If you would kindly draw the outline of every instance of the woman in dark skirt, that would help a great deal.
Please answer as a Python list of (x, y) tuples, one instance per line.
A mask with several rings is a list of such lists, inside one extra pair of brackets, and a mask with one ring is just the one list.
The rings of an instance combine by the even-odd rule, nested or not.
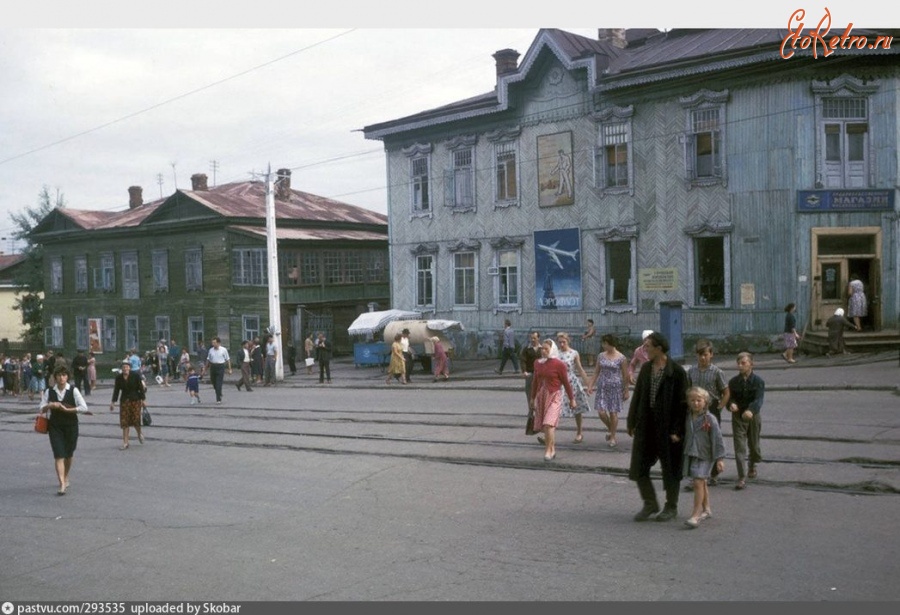
[(119, 450), (125, 450), (129, 448), (130, 427), (135, 427), (139, 442), (143, 444), (144, 440), (142, 433), (142, 409), (145, 396), (145, 386), (144, 381), (138, 373), (132, 371), (130, 362), (126, 360), (121, 363), (121, 373), (116, 377), (109, 411), (114, 411), (114, 406), (118, 399), (121, 392), (120, 415), (119, 419), (123, 435), (123, 443)]
[(55, 384), (43, 391), (40, 407), (40, 413), (50, 413), (49, 426), (49, 438), (54, 455), (56, 472), (59, 483), (58, 495), (65, 495), (69, 484), (69, 476), (78, 439), (78, 422), (77, 413), (92, 415), (80, 391), (68, 382), (69, 375), (66, 366), (58, 366), (53, 372)]

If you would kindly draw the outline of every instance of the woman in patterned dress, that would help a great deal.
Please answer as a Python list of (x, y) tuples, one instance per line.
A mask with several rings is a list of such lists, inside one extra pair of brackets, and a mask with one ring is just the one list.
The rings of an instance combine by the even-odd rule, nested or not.
[(583, 440), (582, 414), (590, 411), (589, 400), (583, 382), (588, 380), (587, 375), (581, 364), (579, 352), (571, 347), (569, 333), (559, 332), (557, 336), (557, 343), (559, 347), (559, 359), (566, 363), (569, 383), (574, 392), (575, 406), (569, 408), (563, 407), (561, 417), (571, 417), (574, 413), (576, 424), (576, 435), (573, 442), (579, 445)]
[(599, 387), (595, 398), (594, 407), (597, 411), (601, 420), (608, 430), (606, 438), (611, 448), (617, 447), (616, 433), (617, 435), (618, 416), (621, 411), (623, 401), (627, 400), (629, 396), (629, 375), (627, 358), (617, 348), (617, 341), (614, 335), (604, 334), (601, 339), (602, 352), (598, 356), (593, 377), (588, 388), (588, 395), (593, 394), (599, 380)]
[(532, 383), (532, 393), (529, 403), (534, 423), (534, 428), (543, 432), (543, 437), (539, 437), (538, 441), (545, 446), (544, 460), (548, 462), (556, 458), (555, 441), (555, 431), (558, 426), (559, 419), (566, 406), (563, 402), (563, 389), (568, 399), (570, 408), (574, 408), (576, 404), (574, 393), (568, 379), (568, 371), (564, 363), (560, 360), (557, 348), (550, 338), (541, 343), (541, 358), (534, 361), (534, 375)]
[(853, 320), (857, 332), (861, 330), (861, 318), (867, 317), (867, 300), (864, 291), (864, 283), (856, 276), (853, 277), (849, 284), (848, 316)]
[[(131, 427), (135, 428), (139, 442), (143, 445), (144, 439), (142, 432), (142, 410), (145, 397), (145, 388), (144, 381), (137, 372), (132, 372), (130, 362), (126, 359), (121, 364), (121, 371), (115, 380), (112, 398), (109, 408), (113, 413), (115, 403), (120, 402), (119, 420), (122, 431), (123, 443), (119, 450), (125, 450), (129, 448), (129, 436)], [(121, 402), (118, 401), (121, 392)]]

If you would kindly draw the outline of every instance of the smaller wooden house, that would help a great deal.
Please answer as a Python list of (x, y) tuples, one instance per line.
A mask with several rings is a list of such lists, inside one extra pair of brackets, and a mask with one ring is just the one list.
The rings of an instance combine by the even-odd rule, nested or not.
[[(205, 174), (194, 174), (191, 190), (179, 190), (163, 199), (144, 204), (141, 187), (129, 187), (130, 208), (119, 212), (54, 209), (33, 229), (32, 239), (44, 246), (45, 291), (44, 315), (47, 346), (70, 356), (77, 349), (92, 349), (104, 363), (114, 361), (132, 348), (149, 351), (161, 338), (196, 351), (202, 339), (208, 348), (211, 337), (218, 336), (226, 348), (237, 349), (242, 340), (264, 335), (269, 326), (267, 233), (265, 220), (266, 184), (261, 181), (236, 182), (210, 188)], [(307, 334), (323, 329), (334, 342), (336, 353), (353, 352), (346, 326), (371, 303), (385, 305), (389, 303), (387, 218), (380, 213), (291, 188), (289, 169), (280, 169), (275, 184), (275, 209), (282, 339), (286, 349), (292, 343), (299, 348)]]

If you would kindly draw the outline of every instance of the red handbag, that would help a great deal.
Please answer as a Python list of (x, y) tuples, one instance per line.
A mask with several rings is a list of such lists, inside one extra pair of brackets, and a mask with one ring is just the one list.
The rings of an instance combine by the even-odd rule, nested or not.
[(49, 421), (47, 417), (43, 414), (37, 414), (34, 423), (34, 430), (38, 433), (46, 434), (49, 430)]

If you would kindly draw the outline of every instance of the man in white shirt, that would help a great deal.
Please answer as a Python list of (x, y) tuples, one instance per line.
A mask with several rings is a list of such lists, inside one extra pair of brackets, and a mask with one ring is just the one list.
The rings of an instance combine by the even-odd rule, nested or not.
[(221, 345), (220, 337), (214, 337), (212, 340), (212, 346), (209, 350), (207, 357), (207, 365), (209, 369), (211, 383), (212, 383), (216, 394), (217, 404), (221, 404), (222, 400), (222, 388), (226, 366), (229, 376), (232, 372), (231, 363), (229, 353), (225, 347)]

